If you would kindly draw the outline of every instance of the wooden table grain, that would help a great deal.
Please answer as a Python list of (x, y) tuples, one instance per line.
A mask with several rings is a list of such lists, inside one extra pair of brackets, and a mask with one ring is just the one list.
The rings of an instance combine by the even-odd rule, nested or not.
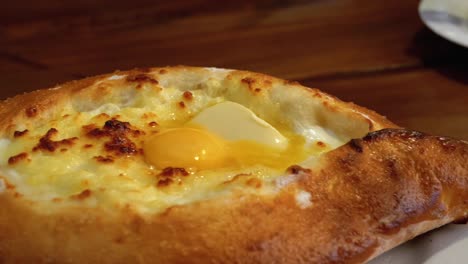
[(58, 83), (97, 74), (137, 67), (176, 65), (212, 66), (250, 70), (299, 81), (305, 85), (318, 88), (347, 101), (351, 101), (375, 110), (402, 126), (430, 133), (468, 139), (468, 49), (453, 44), (435, 35), (424, 26), (418, 17), (416, 0), (377, 1), (371, 0), (317, 0), (313, 1), (297, 0), (238, 0), (216, 1), (203, 0), (141, 1), (94, 1), (90, 0), (70, 2), (57, 0), (45, 1), (22, 0), (3, 3), (0, 12), (0, 76), (1, 80), (0, 99), (24, 92), (52, 86)]

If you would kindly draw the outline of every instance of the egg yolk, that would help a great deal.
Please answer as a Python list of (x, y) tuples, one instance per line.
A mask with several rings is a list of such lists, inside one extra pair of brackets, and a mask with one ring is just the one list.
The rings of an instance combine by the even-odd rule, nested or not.
[(210, 169), (223, 166), (223, 162), (226, 158), (226, 154), (225, 145), (222, 140), (206, 131), (198, 129), (185, 127), (166, 130), (154, 135), (147, 139), (144, 145), (144, 151), (147, 161), (159, 169), (170, 167), (202, 169)]
[(228, 141), (218, 136), (203, 128), (183, 127), (166, 130), (151, 136), (145, 142), (144, 147), (144, 151), (147, 162), (159, 169), (163, 169), (168, 167), (189, 168), (195, 170), (215, 169), (224, 168), (237, 169), (250, 167), (260, 165), (279, 170), (283, 170), (292, 164), (305, 160), (311, 152), (304, 149), (304, 139), (296, 135), (288, 135), (290, 144), (287, 149), (282, 150), (263, 144), (248, 140)]

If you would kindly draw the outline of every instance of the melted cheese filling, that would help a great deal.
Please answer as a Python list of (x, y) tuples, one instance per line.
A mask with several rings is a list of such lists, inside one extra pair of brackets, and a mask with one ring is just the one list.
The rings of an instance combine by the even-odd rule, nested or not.
[[(294, 131), (278, 124), (273, 124), (276, 128), (289, 142), (289, 147), (279, 154), (271, 149), (265, 148), (265, 155), (259, 156), (258, 146), (251, 142), (239, 143), (231, 148), (234, 157), (249, 148), (252, 152), (244, 157), (241, 166), (207, 166), (203, 169), (193, 170), (189, 168), (162, 168), (171, 164), (158, 165), (157, 156), (161, 153), (152, 153), (152, 159), (144, 156), (152, 151), (145, 149), (145, 140), (165, 130), (181, 127), (202, 110), (227, 100), (223, 97), (210, 95), (206, 89), (193, 90), (188, 101), (187, 93), (175, 88), (154, 89), (154, 85), (145, 84), (126, 101), (109, 102), (96, 108), (71, 104), (58, 115), (48, 122), (17, 125), (17, 129), (28, 130), (19, 136), (0, 139), (0, 171), (7, 181), (17, 187), (16, 191), (34, 200), (49, 201), (59, 203), (77, 200), (90, 206), (101, 205), (120, 208), (129, 207), (141, 212), (157, 213), (171, 206), (186, 204), (215, 197), (236, 190), (261, 194), (270, 193), (275, 179), (284, 174), (287, 167), (294, 164), (299, 164), (343, 142), (321, 128), (306, 127), (301, 131)], [(124, 82), (121, 80), (112, 78), (111, 82)], [(215, 160), (219, 157), (208, 157)]]

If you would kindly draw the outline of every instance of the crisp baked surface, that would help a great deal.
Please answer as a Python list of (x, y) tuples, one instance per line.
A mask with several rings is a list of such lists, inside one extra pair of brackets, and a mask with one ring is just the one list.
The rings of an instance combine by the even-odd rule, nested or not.
[[(345, 103), (320, 91), (268, 76), (249, 72), (179, 66), (175, 67), (143, 69), (98, 76), (15, 97), (0, 104), (0, 149), (0, 263), (80, 263), (84, 262), (117, 263), (356, 263), (363, 262), (421, 233), (452, 221), (466, 218), (468, 213), (468, 144), (462, 141), (428, 135), (399, 128), (378, 114), (350, 103)], [(283, 132), (304, 135), (308, 144), (317, 144), (307, 161), (279, 172), (265, 168), (249, 168), (245, 171), (212, 171), (198, 178), (197, 174), (184, 177), (175, 172), (161, 176), (161, 171), (148, 166), (141, 150), (145, 136), (187, 121), (204, 108), (223, 101), (234, 101), (247, 107)], [(125, 138), (124, 145), (107, 144), (115, 138)], [(170, 185), (165, 177), (172, 177)]]

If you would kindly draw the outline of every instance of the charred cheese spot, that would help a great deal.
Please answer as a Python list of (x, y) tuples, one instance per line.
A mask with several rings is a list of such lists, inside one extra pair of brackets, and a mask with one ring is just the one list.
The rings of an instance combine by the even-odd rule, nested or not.
[(114, 162), (114, 160), (112, 156), (95, 156), (94, 159), (99, 162), (104, 163), (110, 163)]
[(73, 199), (82, 200), (90, 197), (92, 193), (92, 191), (88, 189), (86, 189), (84, 190), (78, 194), (76, 195), (72, 195), (71, 198)]
[(322, 147), (326, 147), (326, 144), (325, 143), (321, 141), (317, 141), (316, 145), (317, 143), (317, 146)]
[(289, 167), (288, 167), (286, 171), (287, 173), (292, 174), (309, 173), (311, 172), (311, 170), (306, 168), (304, 168), (298, 165), (293, 165)]
[(138, 154), (138, 150), (136, 147), (135, 143), (133, 142), (128, 138), (124, 136), (118, 135), (116, 135), (110, 138), (112, 139), (104, 144), (105, 148), (108, 152), (111, 152), (118, 155), (134, 155)]
[(14, 137), (16, 138), (21, 137), (27, 134), (28, 130), (26, 129), (22, 131), (15, 131), (14, 133)]
[(37, 151), (39, 150), (53, 152), (58, 148), (62, 146), (72, 146), (74, 143), (78, 138), (79, 137), (74, 137), (66, 139), (55, 141), (51, 138), (58, 134), (58, 130), (54, 128), (50, 128), (44, 136), (40, 138), (39, 142), (33, 149), (33, 151)]
[(189, 101), (193, 99), (193, 94), (189, 91), (185, 91), (183, 94), (183, 98)]
[(173, 184), (173, 179), (171, 178), (163, 178), (159, 180), (158, 179), (157, 186), (160, 187), (164, 187), (170, 185), (172, 182)]
[(126, 78), (127, 81), (130, 82), (144, 83), (147, 82), (153, 84), (158, 84), (158, 82), (156, 79), (151, 76), (147, 74), (137, 74), (135, 75), (131, 75)]
[(261, 92), (261, 88), (255, 86), (258, 86), (258, 84), (254, 86), (254, 83), (255, 85), (258, 81), (255, 78), (251, 77), (248, 77), (241, 79), (241, 82), (247, 85), (249, 91), (255, 94), (257, 94)]
[(85, 130), (90, 130), (86, 133), (87, 137), (100, 139), (103, 138), (107, 138), (107, 140), (104, 144), (104, 149), (109, 152), (113, 153), (117, 155), (135, 155), (139, 153), (139, 150), (136, 145), (131, 139), (130, 137), (134, 138), (139, 136), (143, 134), (143, 132), (136, 129), (132, 129), (129, 122), (124, 122), (114, 119), (105, 122), (104, 126), (101, 128), (93, 128), (93, 125), (89, 125), (84, 127)]
[(13, 156), (8, 159), (8, 164), (13, 165), (22, 160), (25, 160), (28, 156), (28, 154), (24, 152), (18, 154), (14, 156)]
[(166, 169), (165, 167), (159, 175), (162, 176), (166, 177), (181, 176), (187, 176), (190, 174), (183, 168), (179, 168), (167, 167)]
[(249, 87), (250, 88), (252, 84), (256, 82), (254, 78), (248, 77), (241, 79), (241, 82), (247, 84)]
[(160, 187), (164, 187), (168, 186), (173, 183), (177, 177), (180, 183), (180, 177), (184, 177), (189, 176), (189, 172), (188, 172), (183, 168), (179, 168), (167, 167), (162, 170), (162, 171), (158, 176), (159, 178), (157, 182), (157, 186)]
[(31, 107), (30, 107), (25, 110), (26, 114), (27, 117), (32, 118), (36, 116), (37, 116), (38, 112), (38, 111), (37, 107), (33, 106)]

